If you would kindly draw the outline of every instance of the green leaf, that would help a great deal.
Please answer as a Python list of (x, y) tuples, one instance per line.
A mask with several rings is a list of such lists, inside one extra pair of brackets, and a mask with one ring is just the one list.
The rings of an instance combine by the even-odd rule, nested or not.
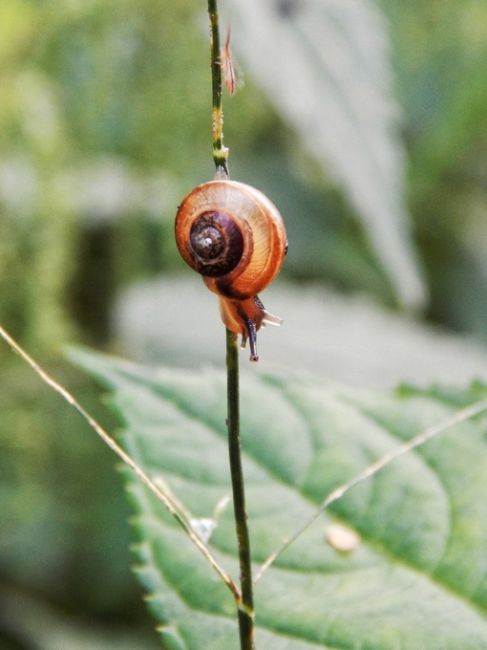
[(371, 244), (401, 303), (410, 308), (419, 308), (425, 303), (425, 290), (411, 236), (409, 218), (404, 200), (405, 170), (404, 150), (399, 135), (400, 112), (393, 96), (390, 48), (385, 18), (372, 0), (344, 2), (333, 0), (316, 2), (228, 0), (228, 22), (236, 26), (232, 34), (237, 50), (251, 73), (284, 119), (296, 130), (303, 145), (328, 175), (335, 178), (359, 217)]
[[(487, 500), (487, 452), (485, 419), (479, 418), (458, 425), (350, 491), (274, 563), (256, 587), (257, 648), (277, 650), (355, 649), (366, 650), (473, 650), (487, 647)], [(405, 387), (392, 396), (345, 390), (293, 376), (244, 374), (242, 378), (242, 436), (254, 570), (285, 536), (289, 536), (331, 490), (420, 430), (449, 416), (459, 407), (454, 392), (437, 389), (425, 392)], [(211, 517), (216, 504), (230, 492), (225, 434), (225, 381), (222, 373), (209, 369), (202, 371), (149, 370), (132, 364), (84, 352), (74, 352), (74, 360), (110, 388), (111, 402), (124, 420), (123, 442), (131, 455), (153, 477), (162, 476), (195, 517)], [(238, 647), (234, 602), (228, 591), (163, 508), (129, 472), (126, 486), (135, 511), (133, 523), (137, 536), (138, 576), (149, 595), (148, 602), (159, 623), (166, 648), (181, 650), (230, 650)], [(236, 577), (238, 573), (231, 506), (223, 514), (209, 544), (218, 559)], [(359, 547), (344, 555), (324, 540), (330, 523), (341, 523), (359, 534)], [(487, 395), (487, 385), (476, 384), (471, 391), (458, 392), (458, 401), (463, 404)]]

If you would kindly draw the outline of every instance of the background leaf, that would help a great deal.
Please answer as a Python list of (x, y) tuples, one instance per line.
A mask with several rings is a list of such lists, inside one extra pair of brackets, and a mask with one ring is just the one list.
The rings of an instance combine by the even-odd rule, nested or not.
[[(284, 317), (284, 325), (278, 329), (269, 327), (259, 332), (258, 342), (261, 355), (260, 368), (274, 364), (301, 369), (351, 386), (389, 388), (406, 380), (426, 385), (434, 381), (467, 383), (478, 377), (487, 380), (487, 348), (478, 342), (466, 340), (440, 329), (402, 318), (361, 296), (344, 296), (320, 286), (296, 287), (279, 281), (262, 298), (271, 312)], [(205, 290), (199, 278), (170, 277), (137, 283), (119, 296), (114, 315), (117, 339), (131, 357), (148, 364), (160, 363), (189, 367), (210, 362), (221, 365), (224, 361), (222, 349), (223, 331), (217, 310), (215, 296)]]
[[(258, 647), (291, 650), (318, 648), (396, 649), (441, 648), (445, 650), (478, 649), (487, 645), (487, 557), (487, 507), (484, 496), (487, 485), (486, 421), (478, 420), (461, 424), (350, 492), (274, 564), (256, 588)], [(285, 535), (291, 533), (329, 491), (399, 443), (457, 409), (453, 392), (405, 390), (391, 396), (343, 390), (294, 377), (244, 375), (242, 389), (243, 445), (254, 561), (261, 563)], [(125, 422), (123, 439), (129, 452), (153, 477), (163, 474), (171, 487), (197, 517), (210, 516), (216, 503), (230, 491), (225, 436), (225, 381), (220, 371), (152, 371), (120, 361), (77, 351), (74, 359), (112, 389), (111, 401)], [(238, 647), (233, 599), (157, 501), (128, 475), (127, 488), (136, 513), (133, 522), (139, 540), (137, 573), (149, 594), (150, 607), (162, 625), (161, 632), (167, 649), (228, 649)], [(237, 573), (231, 508), (225, 512), (210, 542), (224, 566)], [(338, 521), (355, 530), (361, 539), (358, 548), (346, 556), (324, 542), (328, 525)], [(472, 390), (459, 393), (462, 403), (487, 394), (487, 387), (478, 383)]]
[(404, 155), (399, 136), (399, 110), (392, 94), (389, 45), (385, 21), (377, 7), (370, 0), (315, 0), (301, 3), (293, 0), (270, 2), (229, 0), (228, 20), (239, 27), (235, 32), (235, 45), (243, 60), (282, 116), (297, 132), (302, 143), (321, 165), (326, 174), (337, 179), (361, 219), (370, 240), (402, 304), (415, 308), (422, 306), (425, 300), (424, 289), (409, 231), (409, 218), (404, 200)]

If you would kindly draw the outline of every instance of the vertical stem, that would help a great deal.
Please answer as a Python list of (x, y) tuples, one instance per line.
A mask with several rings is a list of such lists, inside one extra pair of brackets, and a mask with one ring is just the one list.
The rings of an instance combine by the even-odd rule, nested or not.
[[(242, 467), (240, 437), (239, 388), (239, 364), (237, 335), (227, 329), (226, 334), (227, 396), (227, 422), (229, 455), (240, 572), (240, 584), (241, 598), (237, 599), (238, 609), (238, 618), (241, 650), (255, 650), (254, 639), (254, 615), (250, 544), (245, 503), (244, 479)], [(210, 22), (211, 36), (212, 108), (212, 132), (213, 154), (217, 175), (228, 176), (228, 151), (223, 142), (222, 75), (219, 26), (217, 0), (208, 0), (208, 10)]]
[(223, 137), (223, 118), (222, 95), (222, 74), (220, 42), (218, 11), (217, 4), (217, 0), (208, 0), (208, 9), (210, 21), (211, 37), (211, 62), (212, 84), (212, 131), (213, 157), (217, 172), (222, 174), (228, 177), (228, 168), (227, 164), (228, 156), (228, 148), (224, 146)]
[(227, 391), (227, 398), (228, 414), (227, 421), (229, 454), (232, 485), (240, 570), (240, 582), (242, 598), (239, 608), (238, 614), (241, 650), (255, 650), (254, 639), (254, 615), (250, 544), (245, 503), (244, 481), (241, 458), (240, 432), (239, 395), (239, 363), (237, 339), (237, 335), (226, 329), (226, 335)]

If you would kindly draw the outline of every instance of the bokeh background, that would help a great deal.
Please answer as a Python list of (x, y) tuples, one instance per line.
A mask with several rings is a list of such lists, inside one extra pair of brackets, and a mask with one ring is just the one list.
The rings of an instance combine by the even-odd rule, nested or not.
[[(364, 387), (390, 387), (402, 380), (464, 382), (487, 376), (487, 7), (485, 0), (247, 0), (221, 0), (225, 26), (230, 22), (240, 85), (236, 96), (225, 100), (225, 131), (232, 176), (262, 188), (281, 208), (289, 232), (290, 252), (279, 281), (264, 297), (269, 309), (285, 318), (285, 327), (261, 335), (262, 360)], [(116, 427), (92, 384), (66, 361), (62, 346), (80, 343), (138, 360), (183, 366), (222, 362), (223, 335), (214, 299), (178, 257), (172, 235), (175, 210), (182, 195), (213, 174), (210, 143), (210, 81), (205, 3), (187, 0), (1, 0), (0, 15), (0, 322), (113, 431)], [(131, 572), (129, 513), (113, 457), (73, 414), (2, 344), (0, 407), (0, 650), (85, 650), (159, 647)]]

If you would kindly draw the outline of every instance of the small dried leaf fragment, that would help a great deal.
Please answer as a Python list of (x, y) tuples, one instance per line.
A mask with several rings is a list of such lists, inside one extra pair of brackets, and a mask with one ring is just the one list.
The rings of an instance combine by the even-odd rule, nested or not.
[(225, 45), (221, 49), (220, 55), (221, 59), (221, 65), (226, 88), (231, 97), (236, 93), (237, 85), (235, 69), (233, 58), (233, 56), (230, 45), (231, 31), (229, 27), (228, 29), (227, 36), (225, 41)]

